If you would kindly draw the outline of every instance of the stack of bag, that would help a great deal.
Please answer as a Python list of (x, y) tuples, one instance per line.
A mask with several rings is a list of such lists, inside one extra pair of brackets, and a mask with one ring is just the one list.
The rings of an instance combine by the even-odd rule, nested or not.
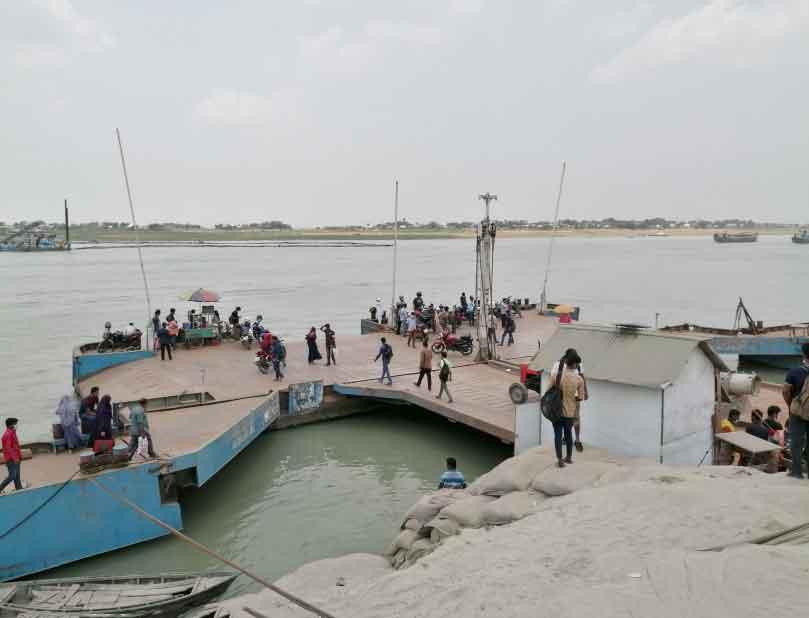
[(545, 499), (566, 495), (582, 489), (608, 483), (651, 478), (664, 472), (663, 466), (648, 465), (639, 467), (636, 461), (630, 462), (609, 458), (604, 450), (588, 449), (577, 458), (574, 464), (561, 469), (556, 467), (556, 458), (552, 449), (536, 447), (506, 460), (479, 478), (465, 490), (442, 489), (423, 497), (406, 513), (399, 533), (384, 553), (394, 568), (398, 569), (412, 564), (435, 549), (441, 542), (460, 533), (463, 528), (476, 528), (508, 524), (523, 518), (539, 509)]

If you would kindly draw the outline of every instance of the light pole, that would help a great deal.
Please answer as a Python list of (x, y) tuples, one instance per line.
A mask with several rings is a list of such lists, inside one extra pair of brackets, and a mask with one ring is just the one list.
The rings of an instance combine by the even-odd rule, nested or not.
[(479, 349), (478, 360), (490, 360), (496, 358), (496, 337), (491, 337), (488, 329), (489, 319), (489, 314), (492, 304), (493, 278), (493, 257), (494, 241), (496, 233), (496, 226), (490, 219), (490, 202), (498, 200), (497, 196), (488, 192), (479, 195), (478, 199), (485, 202), (485, 217), (480, 226), (478, 236), (477, 264), (480, 275), (480, 311), (477, 322)]

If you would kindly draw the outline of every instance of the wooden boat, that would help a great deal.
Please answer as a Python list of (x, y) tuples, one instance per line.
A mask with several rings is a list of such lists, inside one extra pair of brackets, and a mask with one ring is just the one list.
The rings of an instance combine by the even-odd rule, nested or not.
[(792, 237), (792, 242), (798, 244), (809, 244), (809, 229), (803, 229), (795, 233)]
[(718, 243), (742, 243), (757, 242), (758, 234), (754, 232), (722, 232), (713, 234), (714, 241)]
[(17, 581), (0, 588), (0, 617), (28, 618), (46, 614), (60, 618), (107, 618), (148, 618), (174, 617), (187, 610), (209, 602), (223, 593), (237, 576), (228, 572), (206, 572), (202, 573), (169, 574), (156, 576), (129, 576)]

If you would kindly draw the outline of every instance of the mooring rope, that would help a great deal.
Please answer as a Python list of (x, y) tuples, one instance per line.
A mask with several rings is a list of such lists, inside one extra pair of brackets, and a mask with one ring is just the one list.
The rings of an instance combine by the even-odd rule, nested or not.
[(282, 589), (247, 570), (169, 525), (145, 511), (122, 495), (99, 483), (97, 479), (91, 477), (88, 481), (94, 484), (116, 500), (127, 506), (145, 518), (168, 531), (173, 535), (206, 554), (220, 561), (272, 591), (304, 609), (322, 618), (336, 618), (333, 614), (321, 609), (299, 597)]
[(1, 534), (0, 541), (13, 532), (29, 520), (56, 497), (73, 479), (80, 471), (78, 468), (74, 473), (55, 490), (51, 495), (16, 524)]

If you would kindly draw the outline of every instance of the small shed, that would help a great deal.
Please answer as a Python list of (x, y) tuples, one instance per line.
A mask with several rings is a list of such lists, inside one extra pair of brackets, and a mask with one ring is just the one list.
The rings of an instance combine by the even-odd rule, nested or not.
[[(581, 422), (582, 442), (621, 455), (653, 458), (661, 463), (697, 465), (702, 461), (711, 462), (714, 434), (713, 416), (717, 399), (718, 374), (729, 369), (709, 345), (707, 336), (677, 334), (631, 327), (592, 325), (578, 323), (561, 327), (532, 360), (530, 368), (542, 372), (542, 392), (549, 387), (551, 369), (568, 348), (575, 348), (582, 360), (582, 372), (587, 382), (589, 399), (581, 404)], [(552, 441), (553, 431), (551, 425), (543, 419), (541, 435)]]

